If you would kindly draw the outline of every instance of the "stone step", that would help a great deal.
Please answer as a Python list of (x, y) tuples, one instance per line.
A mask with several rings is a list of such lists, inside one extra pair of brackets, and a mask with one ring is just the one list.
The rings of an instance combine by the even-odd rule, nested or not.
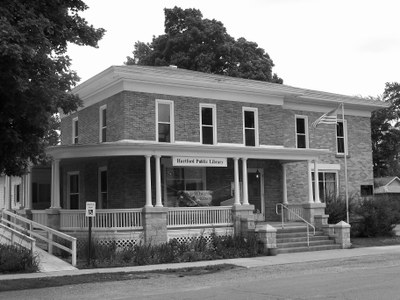
[[(306, 241), (307, 239), (306, 235), (301, 237), (287, 237), (277, 238), (277, 243), (284, 243), (299, 242)], [(310, 236), (310, 240), (317, 241), (325, 240), (329, 240), (329, 237), (324, 235), (320, 235), (316, 236)]]
[[(278, 250), (279, 249), (293, 248), (304, 247), (308, 247), (307, 240), (299, 242), (281, 243), (277, 243)], [(312, 240), (309, 241), (310, 247), (319, 246), (327, 246), (334, 245), (334, 241), (332, 240), (316, 240), (318, 241)]]
[[(303, 232), (281, 232), (276, 234), (276, 238), (278, 239), (283, 238), (292, 238), (305, 237), (307, 236), (307, 232), (305, 231)], [(321, 231), (316, 231), (315, 234), (315, 236), (324, 236), (324, 233)], [(313, 231), (311, 231), (309, 232), (310, 236), (314, 236)]]
[(341, 246), (337, 244), (333, 244), (331, 245), (326, 245), (314, 246), (306, 247), (308, 246), (303, 247), (299, 247), (283, 248), (278, 248), (277, 251), (278, 254), (287, 253), (305, 252), (310, 251), (320, 251), (337, 249), (341, 249)]

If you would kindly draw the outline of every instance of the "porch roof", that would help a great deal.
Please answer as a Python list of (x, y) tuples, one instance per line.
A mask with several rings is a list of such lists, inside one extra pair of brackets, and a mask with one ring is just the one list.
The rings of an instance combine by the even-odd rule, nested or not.
[(267, 159), (278, 160), (287, 162), (304, 161), (316, 159), (321, 155), (330, 153), (329, 149), (306, 149), (288, 148), (281, 146), (270, 146), (248, 147), (241, 145), (204, 145), (197, 143), (171, 143), (139, 142), (126, 140), (115, 142), (109, 142), (98, 144), (56, 146), (47, 148), (46, 152), (55, 159), (63, 159), (93, 157), (128, 156), (143, 156), (147, 155), (160, 156), (187, 156), (192, 157), (196, 156), (207, 157), (236, 158), (261, 159)]

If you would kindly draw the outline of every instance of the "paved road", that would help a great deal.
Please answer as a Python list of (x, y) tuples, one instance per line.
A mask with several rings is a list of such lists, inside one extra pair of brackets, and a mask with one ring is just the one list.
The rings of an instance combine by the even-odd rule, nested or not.
[(132, 280), (113, 282), (75, 285), (51, 288), (0, 293), (0, 299), (227, 299), (231, 300), (240, 299), (383, 299), (400, 299), (400, 252), (388, 254), (348, 258), (326, 261), (322, 261), (250, 268), (238, 268), (210, 274), (186, 276), (180, 277), (176, 274), (148, 273), (137, 275)]

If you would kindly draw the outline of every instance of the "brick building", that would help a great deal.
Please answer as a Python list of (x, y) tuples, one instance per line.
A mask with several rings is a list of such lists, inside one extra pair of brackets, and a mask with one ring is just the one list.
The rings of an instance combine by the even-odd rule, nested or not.
[[(121, 209), (158, 208), (163, 209), (186, 205), (249, 207), (254, 211), (256, 220), (275, 221), (279, 218), (275, 211), (277, 203), (282, 203), (305, 216), (311, 223), (315, 214), (323, 214), (326, 198), (344, 196), (344, 154), (347, 153), (349, 196), (358, 197), (362, 188), (373, 185), (370, 119), (371, 112), (384, 106), (382, 102), (270, 83), (195, 72), (171, 67), (112, 66), (72, 90), (83, 100), (83, 105), (76, 113), (61, 116), (61, 145), (48, 149), (48, 154), (53, 157), (51, 209), (77, 210), (84, 209), (86, 200), (96, 202), (98, 208), (106, 210)], [(310, 124), (323, 114), (337, 107), (342, 102), (346, 111), (344, 124), (339, 110), (338, 125), (323, 125), (313, 128)], [(182, 191), (195, 198), (195, 203), (185, 203), (178, 199)], [(316, 176), (318, 184), (313, 184)]]

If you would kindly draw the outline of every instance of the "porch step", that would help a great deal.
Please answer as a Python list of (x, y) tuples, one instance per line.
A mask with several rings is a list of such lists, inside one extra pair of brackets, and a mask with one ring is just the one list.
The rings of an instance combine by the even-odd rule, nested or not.
[(312, 229), (309, 232), (309, 246), (307, 240), (307, 228), (304, 226), (295, 226), (293, 227), (277, 228), (277, 253), (292, 253), (296, 252), (317, 251), (337, 249), (341, 249), (341, 246), (334, 243), (334, 240), (325, 235), (323, 231), (316, 231), (314, 236)]

